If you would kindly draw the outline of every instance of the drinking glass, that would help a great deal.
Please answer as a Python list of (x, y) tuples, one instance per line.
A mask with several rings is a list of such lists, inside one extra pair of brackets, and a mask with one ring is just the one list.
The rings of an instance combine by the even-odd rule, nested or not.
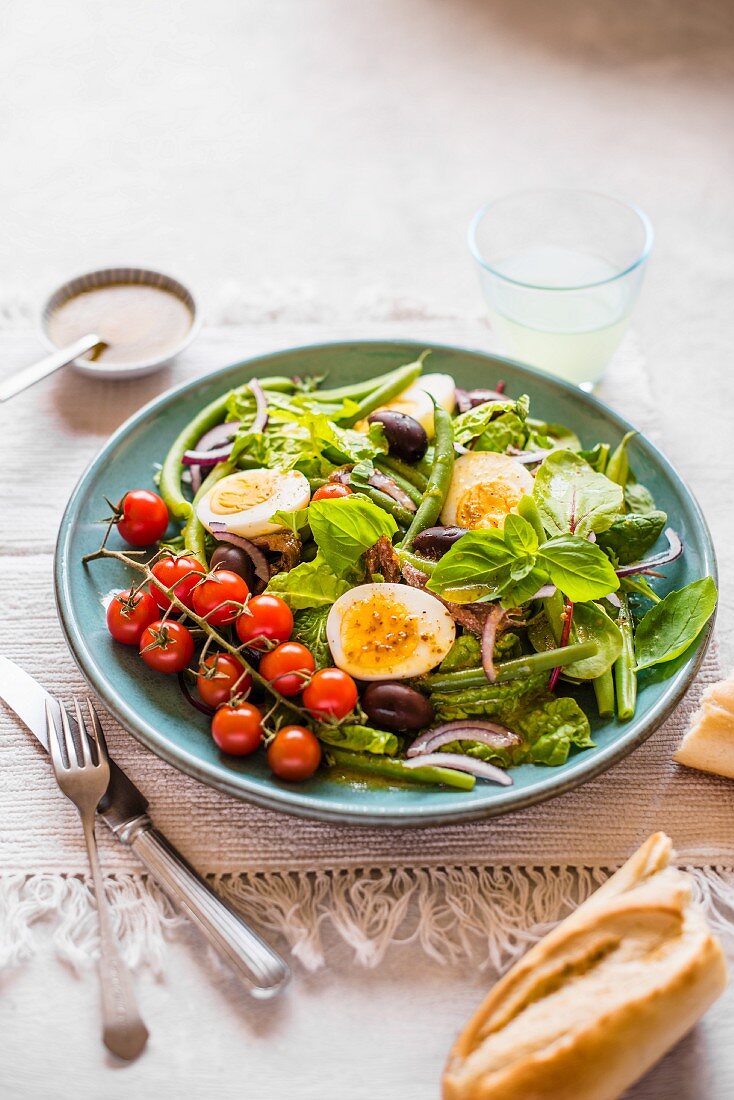
[(640, 289), (653, 240), (652, 224), (641, 209), (606, 195), (585, 190), (537, 189), (513, 194), (490, 202), (476, 214), (469, 231), (469, 242), (494, 330), (516, 357), (589, 390), (601, 377), (623, 335)]

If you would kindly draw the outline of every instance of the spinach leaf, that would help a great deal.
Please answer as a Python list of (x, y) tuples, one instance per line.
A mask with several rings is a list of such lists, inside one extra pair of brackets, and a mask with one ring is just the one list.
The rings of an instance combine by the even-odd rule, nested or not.
[(655, 502), (653, 497), (649, 490), (642, 484), (635, 482), (628, 481), (624, 489), (624, 499), (627, 511), (631, 513), (644, 514), (651, 512), (655, 510)]
[(395, 734), (359, 724), (329, 725), (320, 725), (317, 730), (317, 735), (319, 739), (329, 744), (352, 750), (392, 756), (398, 751), (398, 740)]
[(328, 607), (310, 608), (297, 611), (294, 616), (294, 625), (292, 638), (307, 647), (313, 655), (317, 669), (332, 666), (333, 662), (326, 634), (326, 622), (330, 609), (329, 605)]
[(281, 597), (293, 611), (309, 608), (329, 607), (343, 594), (359, 582), (357, 577), (336, 576), (320, 553), (311, 561), (303, 562), (288, 572), (279, 573), (272, 577), (265, 591)]
[(640, 622), (635, 633), (635, 651), (638, 671), (660, 663), (673, 660), (681, 654), (695, 641), (714, 611), (717, 599), (716, 585), (711, 577), (705, 577), (669, 594), (647, 612)]
[(595, 471), (579, 456), (567, 450), (558, 450), (547, 456), (536, 473), (533, 495), (545, 527), (550, 535), (572, 532), (584, 538), (593, 531), (598, 532), (607, 530), (622, 511), (623, 501), (622, 488), (609, 480), (606, 476)]
[(610, 446), (605, 443), (598, 443), (590, 450), (582, 450), (578, 451), (579, 456), (585, 460), (592, 468), (598, 472), (604, 473), (608, 459), (610, 450)]
[(655, 510), (644, 514), (630, 513), (615, 521), (607, 531), (600, 533), (597, 541), (599, 546), (612, 553), (621, 566), (642, 560), (643, 556), (654, 544), (664, 529), (667, 522), (667, 513)]
[[(621, 653), (623, 641), (622, 635), (617, 625), (597, 602), (575, 604), (570, 640), (574, 643), (592, 641), (597, 645), (598, 651), (594, 656), (564, 667), (563, 674), (578, 680), (594, 679), (610, 669)], [(539, 652), (559, 646), (563, 624), (562, 616), (564, 609), (563, 599), (557, 594), (544, 602), (545, 614), (533, 620), (528, 629), (528, 636), (534, 648)]]
[(539, 563), (546, 568), (551, 582), (557, 586), (567, 597), (575, 603), (599, 599), (618, 589), (619, 580), (609, 559), (600, 547), (576, 535), (565, 534), (556, 536), (541, 546), (538, 552)]
[(376, 543), (380, 537), (385, 536), (391, 539), (398, 529), (395, 519), (367, 498), (357, 493), (341, 499), (312, 501), (309, 507), (309, 524), (321, 557), (335, 573), (340, 574), (354, 566), (364, 552)]

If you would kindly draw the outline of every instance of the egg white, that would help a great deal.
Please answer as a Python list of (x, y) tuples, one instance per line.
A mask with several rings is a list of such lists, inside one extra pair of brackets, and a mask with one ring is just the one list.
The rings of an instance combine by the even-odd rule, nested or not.
[(327, 638), (335, 665), (356, 678), (365, 681), (403, 679), (421, 675), (436, 667), (448, 653), (455, 639), (455, 624), (444, 605), (428, 592), (401, 584), (387, 583), (373, 583), (359, 586), (342, 595), (333, 605), (328, 615), (326, 628)]
[(515, 509), (522, 496), (532, 493), (534, 481), (526, 467), (510, 456), (493, 452), (470, 452), (456, 458), (451, 482), (441, 514), (441, 520), (446, 525), (456, 525), (470, 529), (494, 527), (502, 527), (507, 514)]
[(202, 524), (213, 534), (217, 534), (216, 525), (223, 524), (227, 532), (246, 538), (252, 538), (272, 533), (283, 529), (281, 524), (273, 522), (272, 517), (278, 511), (296, 511), (307, 507), (310, 500), (310, 490), (307, 478), (298, 471), (279, 471), (260, 468), (235, 472), (220, 480), (197, 504), (197, 515)]

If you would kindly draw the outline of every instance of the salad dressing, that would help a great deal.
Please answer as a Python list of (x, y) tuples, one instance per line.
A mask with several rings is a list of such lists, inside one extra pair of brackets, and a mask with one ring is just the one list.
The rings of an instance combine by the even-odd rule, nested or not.
[(151, 285), (122, 283), (86, 289), (66, 300), (55, 309), (48, 320), (48, 334), (57, 346), (64, 347), (89, 333), (97, 333), (105, 343), (94, 349), (86, 357), (105, 363), (120, 365), (138, 364), (173, 353), (185, 339), (193, 324), (193, 315), (185, 303), (170, 291)]

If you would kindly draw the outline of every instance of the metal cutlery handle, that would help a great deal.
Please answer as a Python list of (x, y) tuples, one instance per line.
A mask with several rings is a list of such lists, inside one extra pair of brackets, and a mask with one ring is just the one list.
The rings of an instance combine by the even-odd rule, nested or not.
[(69, 345), (51, 353), (39, 361), (20, 370), (4, 380), (0, 384), (0, 401), (5, 401), (91, 350), (102, 342), (97, 334), (89, 334)]
[(283, 959), (260, 938), (204, 881), (156, 829), (149, 825), (134, 832), (130, 841), (132, 848), (170, 898), (183, 909), (217, 950), (248, 984), (254, 996), (265, 998), (275, 995), (289, 979), (290, 971)]

